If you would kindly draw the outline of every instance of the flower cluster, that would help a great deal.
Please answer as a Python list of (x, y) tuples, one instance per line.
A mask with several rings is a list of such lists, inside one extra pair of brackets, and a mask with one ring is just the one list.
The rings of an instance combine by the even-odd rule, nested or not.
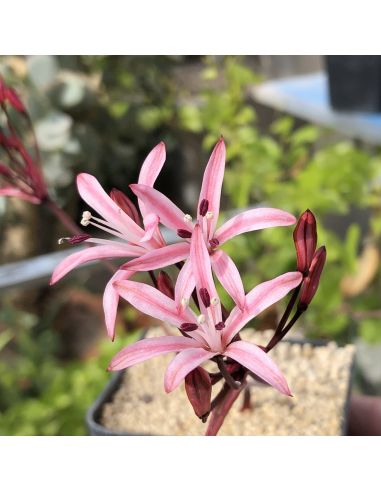
[[(280, 340), (308, 305), (316, 291), (326, 252), (321, 248), (316, 252), (316, 222), (310, 210), (303, 214), (294, 232), (294, 237), (297, 253), (297, 271), (285, 273), (258, 285), (246, 293), (238, 270), (232, 258), (220, 248), (227, 241), (243, 233), (278, 226), (289, 226), (296, 223), (295, 217), (284, 211), (272, 208), (257, 208), (240, 213), (218, 227), (222, 181), (224, 175), (226, 151), (222, 137), (214, 148), (205, 170), (195, 218), (179, 209), (170, 199), (154, 188), (155, 181), (165, 162), (165, 146), (161, 142), (149, 154), (142, 166), (138, 183), (129, 186), (137, 198), (140, 214), (134, 204), (120, 190), (112, 190), (108, 196), (94, 176), (81, 173), (76, 180), (79, 194), (94, 212), (84, 210), (81, 223), (84, 227), (91, 225), (115, 237), (110, 239), (85, 234), (64, 239), (72, 243), (86, 242), (96, 245), (70, 255), (56, 267), (50, 283), (55, 283), (78, 265), (91, 260), (117, 258), (129, 259), (114, 274), (106, 286), (103, 303), (108, 336), (115, 338), (115, 319), (120, 296), (137, 309), (174, 327), (173, 335), (144, 339), (126, 347), (112, 359), (108, 370), (121, 370), (161, 354), (172, 352), (177, 353), (165, 372), (164, 385), (166, 392), (171, 392), (185, 379), (186, 392), (196, 414), (205, 421), (212, 412), (208, 433), (216, 433), (224, 416), (239, 393), (245, 387), (248, 375), (271, 386), (286, 395), (291, 395), (286, 379), (267, 352)], [(290, 302), (275, 333), (276, 337), (266, 348), (241, 340), (240, 331), (248, 322), (287, 294), (293, 291)], [(235, 306), (230, 313), (223, 306), (217, 292), (215, 278), (235, 302)], [(174, 231), (180, 240), (174, 244), (166, 244), (159, 227), (160, 224)], [(150, 272), (153, 286), (130, 279), (135, 272)], [(211, 403), (211, 386), (221, 379), (225, 381), (219, 396)], [(175, 264), (180, 270), (175, 282), (161, 269)], [(218, 373), (210, 373), (200, 366), (209, 359), (218, 365)], [(299, 297), (298, 307), (293, 319), (286, 325), (295, 303)]]

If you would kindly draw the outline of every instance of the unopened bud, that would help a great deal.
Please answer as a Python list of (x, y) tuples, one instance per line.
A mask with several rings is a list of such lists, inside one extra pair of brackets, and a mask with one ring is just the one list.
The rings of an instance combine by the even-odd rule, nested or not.
[(110, 194), (111, 199), (117, 204), (119, 208), (125, 212), (133, 221), (139, 225), (141, 224), (141, 222), (138, 211), (132, 201), (121, 191), (117, 189), (113, 188)]
[(187, 396), (193, 408), (196, 415), (200, 418), (206, 418), (211, 409), (211, 405), (212, 383), (208, 372), (204, 368), (198, 367), (190, 372), (185, 378), (185, 388)]
[(163, 271), (160, 271), (157, 277), (157, 286), (160, 291), (168, 297), (172, 299), (176, 298), (175, 297), (174, 292), (174, 288), (173, 283), (171, 279), (167, 273)]
[(297, 269), (306, 276), (312, 261), (316, 249), (317, 239), (316, 220), (313, 213), (309, 210), (306, 210), (300, 217), (293, 233), (293, 235), (297, 257)]
[(298, 307), (298, 311), (305, 311), (312, 300), (318, 288), (319, 283), (321, 274), (326, 260), (326, 250), (325, 246), (321, 246), (316, 252), (312, 260), (307, 276), (304, 280), (302, 285)]

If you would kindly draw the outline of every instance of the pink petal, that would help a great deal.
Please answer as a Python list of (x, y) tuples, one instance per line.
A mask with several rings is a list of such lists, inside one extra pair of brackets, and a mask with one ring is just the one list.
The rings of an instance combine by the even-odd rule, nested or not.
[(193, 226), (184, 220), (185, 214), (170, 200), (163, 194), (157, 190), (148, 186), (139, 184), (134, 184), (129, 186), (137, 197), (144, 202), (145, 206), (150, 208), (149, 210), (157, 214), (160, 218), (160, 222), (167, 227), (173, 230), (183, 229), (191, 231)]
[(194, 341), (193, 339), (177, 336), (162, 336), (164, 337), (159, 337), (141, 340), (126, 347), (114, 356), (107, 369), (111, 371), (124, 369), (138, 363), (142, 362), (159, 355), (191, 348), (199, 346), (198, 342)]
[(146, 271), (153, 270), (174, 264), (185, 259), (189, 253), (189, 243), (183, 242), (162, 247), (151, 251), (127, 263), (124, 267), (125, 269), (137, 271)]
[[(161, 141), (147, 156), (141, 168), (139, 176), (138, 183), (146, 186), (153, 187), (156, 180), (164, 164), (166, 157), (166, 153), (165, 144)], [(139, 207), (143, 216), (145, 216), (147, 212), (145, 204), (139, 199)]]
[(232, 259), (223, 250), (217, 250), (211, 257), (213, 270), (222, 285), (232, 298), (240, 309), (243, 310), (245, 305), (245, 293), (240, 274)]
[(218, 240), (220, 245), (233, 237), (246, 232), (278, 226), (286, 226), (294, 224), (296, 220), (294, 216), (279, 209), (269, 208), (259, 208), (240, 213), (223, 224), (215, 233), (214, 238)]
[(208, 351), (202, 348), (188, 348), (190, 349), (183, 350), (174, 358), (168, 366), (165, 374), (164, 383), (165, 391), (168, 393), (174, 390), (187, 375), (190, 372), (204, 362), (216, 355), (216, 353)]
[(121, 297), (125, 299), (133, 305), (137, 309), (145, 314), (179, 327), (184, 322), (194, 323), (194, 317), (189, 308), (179, 315), (175, 301), (170, 298), (153, 287), (140, 282), (136, 282), (128, 280), (124, 280), (114, 283), (115, 288)]
[(90, 247), (70, 255), (60, 262), (53, 272), (50, 284), (51, 286), (76, 267), (86, 262), (101, 259), (117, 257), (122, 257), (122, 258), (134, 256), (141, 254), (141, 248), (131, 245), (127, 245), (123, 246), (119, 246), (110, 245)]
[(129, 241), (137, 243), (145, 233), (111, 198), (103, 189), (97, 179), (91, 175), (86, 173), (82, 173), (77, 176), (77, 186), (80, 195), (85, 202), (101, 216), (105, 218), (108, 222), (124, 234)]
[(272, 386), (280, 392), (291, 397), (292, 395), (284, 376), (270, 356), (257, 346), (253, 344), (243, 341), (238, 341), (229, 345), (224, 354), (238, 362)]
[(135, 272), (124, 270), (118, 270), (111, 278), (106, 285), (103, 297), (103, 306), (105, 318), (105, 322), (108, 335), (113, 341), (115, 337), (115, 323), (117, 311), (119, 300), (119, 295), (114, 285), (116, 281), (129, 279)]
[(190, 248), (190, 258), (197, 289), (206, 288), (211, 298), (212, 297), (217, 296), (216, 290), (212, 275), (210, 256), (203, 237), (201, 228), (199, 224), (196, 224), (192, 236)]
[(175, 287), (175, 300), (177, 307), (180, 313), (185, 307), (181, 303), (182, 299), (190, 299), (190, 298), (195, 287), (195, 282), (192, 270), (192, 265), (189, 259), (187, 259), (178, 276)]
[(159, 222), (159, 218), (157, 214), (151, 213), (152, 214), (145, 215), (143, 219), (144, 222), (145, 232), (144, 236), (141, 238), (140, 242), (146, 242), (152, 239), (152, 238), (158, 227)]
[(261, 283), (250, 291), (246, 296), (246, 303), (245, 310), (241, 311), (237, 306), (233, 309), (225, 323), (226, 327), (223, 333), (223, 338), (225, 343), (229, 343), (232, 338), (253, 318), (270, 306), (288, 294), (288, 292), (298, 286), (302, 279), (302, 274), (298, 272), (288, 272), (269, 281)]
[(198, 205), (198, 219), (200, 220), (199, 212), (201, 201), (204, 199), (208, 200), (209, 204), (208, 210), (213, 212), (213, 218), (209, 220), (211, 221), (211, 230), (214, 230), (217, 222), (220, 206), (221, 189), (224, 175), (225, 166), (226, 150), (224, 140), (221, 138), (214, 148), (211, 155), (205, 170)]
[(38, 204), (42, 202), (41, 201), (40, 199), (32, 195), (30, 195), (19, 190), (18, 188), (14, 187), (4, 187), (0, 189), (0, 196), (6, 196), (19, 198), (34, 204)]

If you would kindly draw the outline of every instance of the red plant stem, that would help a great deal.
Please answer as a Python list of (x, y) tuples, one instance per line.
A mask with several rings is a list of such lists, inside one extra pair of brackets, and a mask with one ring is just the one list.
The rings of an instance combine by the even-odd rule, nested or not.
[(299, 286), (295, 288), (289, 302), (283, 315), (276, 329), (275, 333), (280, 333), (283, 329), (287, 322), (291, 312), (294, 306), (301, 288), (302, 283)]
[(222, 357), (223, 356), (217, 356), (216, 359), (217, 364), (220, 371), (226, 382), (230, 387), (231, 388), (236, 390), (236, 389), (240, 388), (241, 384), (238, 382), (236, 382), (227, 369)]
[(71, 233), (75, 235), (83, 234), (83, 232), (76, 224), (66, 212), (55, 203), (52, 199), (48, 197), (42, 204), (46, 206)]
[(265, 352), (267, 353), (279, 343), (289, 331), (302, 314), (306, 311), (304, 310), (297, 310), (287, 326), (285, 327), (281, 333), (275, 333), (271, 340), (270, 341), (265, 348)]

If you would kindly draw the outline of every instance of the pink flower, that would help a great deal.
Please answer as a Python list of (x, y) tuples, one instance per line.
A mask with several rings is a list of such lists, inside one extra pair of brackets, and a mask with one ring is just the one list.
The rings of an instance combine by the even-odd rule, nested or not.
[[(77, 186), (80, 195), (85, 202), (103, 218), (97, 217), (87, 210), (83, 214), (81, 224), (84, 226), (91, 225), (119, 239), (114, 240), (92, 237), (85, 235), (76, 241), (96, 244), (96, 246), (74, 253), (66, 258), (55, 268), (51, 280), (51, 284), (55, 283), (76, 267), (84, 263), (97, 259), (139, 257), (150, 251), (154, 259), (161, 257), (170, 263), (175, 263), (184, 259), (188, 252), (188, 245), (184, 243), (166, 245), (158, 227), (159, 219), (153, 209), (141, 202), (139, 204), (143, 217), (144, 229), (137, 223), (138, 213), (133, 204), (119, 190), (113, 190), (110, 197), (95, 178), (89, 174), (83, 173), (77, 176)], [(112, 276), (105, 289), (103, 302), (107, 332), (113, 340), (115, 333), (115, 320), (119, 297), (113, 285), (115, 281), (129, 278), (135, 272), (123, 270), (119, 270)], [(149, 154), (143, 164), (139, 178), (139, 183), (143, 186), (152, 187), (165, 161), (165, 143), (160, 143)], [(73, 243), (73, 238), (63, 238), (61, 242), (65, 240)]]
[[(128, 280), (116, 281), (115, 286), (120, 295), (127, 300), (136, 308), (144, 313), (176, 326), (185, 336), (166, 336), (142, 340), (123, 349), (112, 360), (109, 366), (109, 370), (123, 369), (161, 354), (172, 352), (178, 352), (166, 370), (164, 384), (166, 392), (172, 392), (188, 374), (204, 362), (216, 356), (229, 357), (281, 392), (287, 395), (291, 394), (284, 376), (268, 354), (256, 345), (241, 340), (233, 341), (238, 332), (254, 317), (284, 296), (301, 282), (303, 275), (299, 272), (290, 272), (259, 285), (250, 291), (244, 298), (244, 309), (238, 306), (234, 308), (224, 323), (222, 319), (220, 301), (213, 281), (210, 257), (200, 224), (196, 224), (193, 231), (190, 249), (190, 257), (201, 314), (197, 315), (187, 306), (180, 310), (176, 302), (154, 288), (144, 284)], [(237, 278), (232, 278), (233, 284)]]
[[(258, 208), (241, 213), (232, 218), (216, 229), (220, 207), (221, 188), (224, 174), (226, 150), (222, 137), (215, 147), (211, 155), (205, 171), (198, 203), (197, 222), (200, 226), (203, 239), (211, 257), (213, 271), (221, 283), (240, 309), (244, 310), (245, 294), (238, 270), (232, 259), (223, 251), (217, 248), (230, 239), (242, 233), (277, 226), (286, 226), (294, 224), (296, 220), (294, 216), (281, 210), (272, 208)], [(164, 195), (152, 187), (139, 183), (130, 186), (132, 190), (145, 205), (156, 211), (161, 223), (174, 231), (189, 245), (195, 227), (191, 216), (182, 211)], [(163, 256), (154, 252), (149, 252), (127, 263), (124, 268), (136, 271), (143, 271), (161, 268), (170, 264)], [(180, 286), (177, 290), (176, 301), (179, 307), (186, 303), (195, 286), (192, 272), (192, 268), (188, 260), (180, 273), (181, 279)]]

